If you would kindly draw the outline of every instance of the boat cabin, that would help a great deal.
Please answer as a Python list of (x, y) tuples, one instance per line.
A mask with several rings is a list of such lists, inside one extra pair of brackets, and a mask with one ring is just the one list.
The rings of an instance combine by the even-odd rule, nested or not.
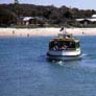
[(56, 39), (52, 39), (54, 40), (50, 41), (49, 46), (49, 50), (55, 50), (53, 51), (57, 50), (59, 51), (62, 50), (75, 50), (80, 47), (79, 40), (71, 38), (60, 38), (62, 39), (58, 38)]

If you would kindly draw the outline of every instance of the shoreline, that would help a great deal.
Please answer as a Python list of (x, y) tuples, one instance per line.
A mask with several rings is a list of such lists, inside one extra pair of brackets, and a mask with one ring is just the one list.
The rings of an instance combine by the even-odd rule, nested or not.
[[(29, 37), (36, 36), (56, 36), (59, 32), (60, 34), (60, 28), (33, 28), (35, 29), (29, 28), (0, 28), (0, 37), (27, 37), (31, 36)], [(66, 28), (66, 31), (69, 33), (74, 35), (75, 36), (96, 36), (96, 28)]]

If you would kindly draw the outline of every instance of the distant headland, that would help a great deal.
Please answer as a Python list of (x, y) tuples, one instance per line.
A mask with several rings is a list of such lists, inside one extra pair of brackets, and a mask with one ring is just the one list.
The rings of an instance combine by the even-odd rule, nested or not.
[(29, 4), (21, 4), (16, 3), (12, 4), (0, 4), (0, 27), (4, 27), (19, 28), (29, 28), (46, 27), (56, 27), (56, 28), (58, 27), (65, 26), (69, 28), (72, 27), (96, 27), (96, 20), (92, 19), (94, 20), (89, 20), (95, 13), (96, 15), (96, 10), (83, 10), (76, 8), (71, 8), (64, 6), (59, 7), (59, 8), (52, 5), (48, 6), (37, 5)]

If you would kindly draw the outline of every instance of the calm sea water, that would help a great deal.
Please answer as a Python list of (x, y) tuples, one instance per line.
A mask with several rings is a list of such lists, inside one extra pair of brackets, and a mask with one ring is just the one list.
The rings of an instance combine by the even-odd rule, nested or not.
[(64, 62), (48, 62), (46, 59), (46, 54), (48, 46), (48, 44), (49, 40), (53, 37), (39, 37), (19, 38), (0, 38), (0, 96), (96, 96), (96, 37), (90, 37), (87, 36), (83, 37), (78, 37), (81, 41), (81, 47), (83, 52), (82, 59), (83, 60)]

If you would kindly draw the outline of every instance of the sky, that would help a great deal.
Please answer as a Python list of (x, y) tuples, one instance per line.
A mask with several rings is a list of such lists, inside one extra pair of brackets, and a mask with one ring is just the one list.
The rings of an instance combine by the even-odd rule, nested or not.
[[(74, 8), (75, 6), (75, 8), (84, 9), (95, 9), (96, 11), (96, 0), (19, 0), (20, 3), (25, 3), (39, 5), (46, 5), (44, 6), (49, 5), (53, 5), (59, 7), (63, 6), (64, 5), (68, 7), (70, 7)], [(7, 3), (7, 4), (12, 3), (15, 1), (13, 0), (0, 0), (0, 4)]]

